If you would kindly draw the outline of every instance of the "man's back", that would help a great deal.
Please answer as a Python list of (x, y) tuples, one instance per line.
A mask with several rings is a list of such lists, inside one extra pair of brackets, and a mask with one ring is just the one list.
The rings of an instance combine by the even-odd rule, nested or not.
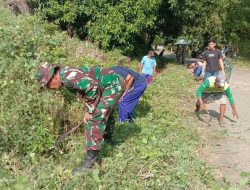
[(127, 76), (129, 73), (132, 77), (133, 75), (134, 80), (133, 84), (136, 85), (141, 84), (139, 83), (144, 83), (146, 81), (145, 77), (144, 77), (138, 73), (128, 68), (123, 67), (119, 66), (116, 66), (111, 69), (113, 70), (117, 73), (122, 77), (123, 77), (125, 80)]
[(217, 88), (219, 87), (215, 85), (216, 79), (216, 77), (214, 76), (210, 76), (212, 77), (207, 78), (198, 88), (196, 92), (197, 97), (202, 97), (202, 94), (205, 93), (225, 93), (231, 104), (234, 104), (234, 99), (232, 93), (232, 92), (228, 83), (226, 82), (225, 81), (225, 86), (222, 88)]
[(203, 85), (207, 86), (206, 87), (204, 90), (204, 92), (208, 93), (225, 92), (229, 87), (229, 85), (226, 81), (225, 84), (224, 88), (219, 88), (215, 85), (216, 77), (214, 76), (212, 76), (208, 78), (204, 81)]

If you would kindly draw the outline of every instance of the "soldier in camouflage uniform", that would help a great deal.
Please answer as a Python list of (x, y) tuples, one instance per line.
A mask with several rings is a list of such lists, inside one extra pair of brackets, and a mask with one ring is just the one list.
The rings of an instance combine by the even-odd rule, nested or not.
[(112, 111), (115, 105), (125, 90), (125, 82), (119, 75), (114, 73), (114, 71), (99, 67), (94, 67), (90, 68), (86, 67), (81, 67), (77, 68), (71, 67), (65, 67), (63, 68), (58, 65), (43, 64), (39, 69), (36, 76), (37, 80), (44, 86), (48, 87), (50, 89), (58, 89), (63, 86), (64, 86), (73, 93), (85, 100), (86, 112), (83, 120), (86, 122), (85, 134), (86, 138), (85, 146), (87, 154), (82, 165), (74, 170), (73, 173), (83, 172), (92, 167), (96, 161), (99, 152), (103, 143), (103, 139), (105, 138), (110, 141), (114, 122), (112, 119)]

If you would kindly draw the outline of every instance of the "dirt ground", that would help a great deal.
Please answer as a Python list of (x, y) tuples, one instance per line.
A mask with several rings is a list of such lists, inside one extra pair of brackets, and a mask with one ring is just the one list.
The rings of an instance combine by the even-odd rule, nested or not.
[[(230, 103), (228, 102), (224, 121), (226, 125), (223, 127), (219, 126), (218, 120), (219, 114), (219, 105), (215, 104), (211, 104), (207, 107), (209, 112), (212, 117), (211, 125), (209, 128), (207, 123), (200, 121), (197, 117), (197, 123), (206, 143), (201, 152), (201, 157), (210, 165), (213, 170), (214, 177), (219, 180), (222, 180), (234, 189), (250, 190), (250, 70), (238, 67), (234, 67), (232, 73), (229, 83), (232, 90), (236, 103), (236, 108), (239, 115), (239, 119), (233, 119)], [(185, 63), (190, 63), (196, 61), (196, 59), (186, 58)], [(165, 56), (175, 60), (175, 55), (172, 54)]]
[[(233, 92), (234, 97), (236, 102), (236, 106), (239, 115), (239, 119), (235, 120), (232, 115), (230, 104), (228, 104), (224, 121), (225, 121), (225, 127), (219, 127), (217, 119), (219, 115), (219, 105), (213, 104), (209, 105), (208, 109), (212, 117), (211, 127), (207, 127), (208, 125), (203, 122), (200, 122), (201, 129), (202, 133), (206, 139), (207, 145), (203, 148), (202, 152), (202, 156), (209, 164), (213, 168), (214, 174), (217, 179), (222, 179), (231, 186), (236, 186), (240, 189), (250, 189), (250, 186), (247, 185), (247, 180), (250, 180), (250, 110), (250, 71), (241, 68), (235, 67), (233, 70), (231, 78), (229, 83)], [(246, 172), (247, 177), (242, 176), (243, 172)]]

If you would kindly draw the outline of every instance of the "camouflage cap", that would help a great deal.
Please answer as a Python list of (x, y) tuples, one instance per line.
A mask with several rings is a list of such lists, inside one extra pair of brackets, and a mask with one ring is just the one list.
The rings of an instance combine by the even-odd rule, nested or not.
[(60, 66), (55, 64), (52, 65), (47, 63), (45, 63), (41, 65), (38, 70), (35, 77), (36, 77), (36, 80), (41, 83), (41, 87), (42, 86), (48, 85), (47, 84), (54, 74), (55, 70), (56, 67), (60, 68)]

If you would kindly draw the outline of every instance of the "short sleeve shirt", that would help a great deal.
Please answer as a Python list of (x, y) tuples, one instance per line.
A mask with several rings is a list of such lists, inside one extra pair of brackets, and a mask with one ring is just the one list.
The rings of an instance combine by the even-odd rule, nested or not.
[(208, 72), (213, 73), (220, 70), (221, 68), (219, 63), (219, 59), (222, 59), (223, 58), (222, 53), (220, 50), (216, 49), (212, 50), (207, 50), (205, 51), (203, 56), (203, 60), (207, 62), (206, 69), (205, 71)]
[(153, 68), (156, 66), (157, 62), (156, 64), (156, 59), (154, 57), (150, 58), (148, 56), (144, 56), (141, 61), (142, 66), (143, 64), (142, 69), (142, 73), (144, 74), (153, 75)]
[(136, 86), (142, 83), (145, 83), (146, 81), (145, 77), (134, 71), (130, 69), (124, 67), (118, 66), (116, 66), (112, 68), (113, 71), (119, 75), (125, 80), (129, 73), (132, 77), (133, 76), (134, 79), (133, 86)]

